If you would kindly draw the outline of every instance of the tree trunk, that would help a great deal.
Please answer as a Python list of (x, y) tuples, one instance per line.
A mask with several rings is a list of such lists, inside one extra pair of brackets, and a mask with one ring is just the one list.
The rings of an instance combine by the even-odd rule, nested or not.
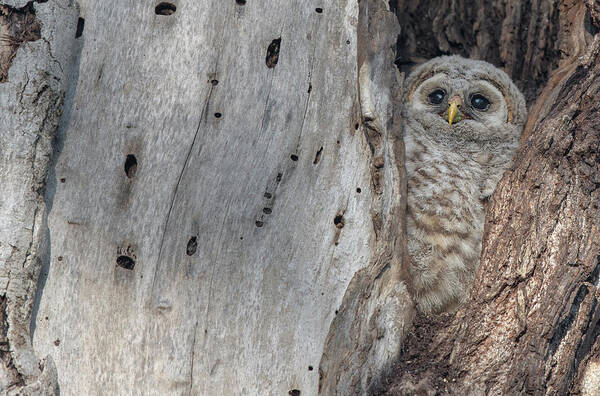
[[(336, 2), (181, 1), (80, 1), (78, 9), (70, 0), (29, 2), (15, 0), (0, 8), (0, 30), (11, 39), (0, 44), (0, 95), (2, 112), (0, 140), (0, 390), (16, 393), (76, 395), (83, 394), (259, 394), (288, 395), (440, 392), (457, 393), (559, 393), (591, 390), (600, 373), (600, 309), (597, 305), (600, 264), (598, 196), (600, 124), (595, 77), (600, 74), (599, 5), (593, 1), (423, 1), (343, 0)], [(394, 58), (403, 72), (419, 61), (445, 53), (460, 53), (501, 65), (525, 92), (532, 111), (515, 165), (505, 176), (489, 204), (481, 266), (472, 298), (456, 315), (430, 318), (415, 315), (405, 271), (404, 209), (406, 204), (403, 145), (400, 124), (402, 74), (393, 67)]]
[[(514, 165), (499, 184), (487, 210), (481, 264), (470, 301), (456, 314), (437, 318), (418, 318), (405, 346), (405, 351), (389, 380), (388, 394), (424, 393), (475, 394), (559, 394), (576, 393), (597, 395), (600, 389), (600, 311), (599, 300), (600, 253), (600, 105), (596, 98), (600, 93), (600, 35), (596, 34), (600, 25), (600, 5), (593, 1), (508, 2), (480, 3), (475, 7), (469, 2), (458, 1), (441, 7), (427, 18), (417, 18), (418, 11), (398, 1), (396, 12), (407, 27), (398, 48), (406, 48), (402, 41), (431, 25), (436, 27), (428, 44), (434, 52), (457, 51), (502, 65), (526, 93), (531, 107), (528, 123)], [(400, 59), (409, 59), (424, 48), (410, 49)], [(419, 7), (428, 8), (428, 2), (420, 2)]]
[[(371, 258), (376, 233), (371, 217), (370, 149), (361, 128), (356, 56), (358, 4), (351, 1), (310, 5), (302, 2), (180, 1), (170, 3), (106, 1), (80, 2), (84, 30), (75, 40), (81, 48), (73, 70), (63, 118), (55, 144), (56, 152), (45, 190), (48, 206), (49, 245), (38, 257), (44, 261), (32, 323), (34, 349), (39, 356), (51, 355), (56, 363), (61, 394), (288, 394), (317, 394), (318, 368), (329, 327), (351, 278)], [(13, 62), (11, 72), (25, 69)], [(49, 6), (35, 3), (36, 10)]]

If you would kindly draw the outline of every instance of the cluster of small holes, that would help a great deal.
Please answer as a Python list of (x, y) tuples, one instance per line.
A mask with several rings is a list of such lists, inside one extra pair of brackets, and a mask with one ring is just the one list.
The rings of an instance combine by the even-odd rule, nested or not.
[(176, 6), (174, 4), (166, 2), (162, 2), (155, 6), (155, 14), (158, 15), (166, 15), (166, 16), (174, 14), (176, 10)]

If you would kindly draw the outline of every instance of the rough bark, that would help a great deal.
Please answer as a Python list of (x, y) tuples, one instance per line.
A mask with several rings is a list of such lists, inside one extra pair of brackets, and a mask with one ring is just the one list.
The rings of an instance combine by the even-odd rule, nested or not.
[[(514, 165), (499, 184), (488, 208), (481, 264), (470, 301), (457, 314), (434, 318), (417, 318), (387, 394), (435, 393), (462, 394), (598, 394), (600, 372), (600, 309), (598, 305), (600, 265), (600, 166), (600, 107), (596, 99), (600, 93), (600, 36), (596, 34), (599, 14), (597, 2), (565, 2), (546, 2), (535, 8), (536, 2), (508, 5), (501, 30), (490, 43), (497, 43), (505, 68), (527, 92), (532, 106), (527, 127)], [(522, 40), (517, 63), (501, 49), (506, 41), (505, 33), (532, 29), (538, 32), (556, 29), (556, 41), (548, 44), (540, 33)], [(527, 54), (535, 47), (543, 53), (559, 47), (563, 56), (558, 63), (545, 61), (544, 57), (530, 58)], [(529, 81), (525, 71), (534, 79), (547, 74), (549, 81), (533, 90), (528, 89)], [(466, 47), (466, 53), (483, 55), (484, 59), (495, 61), (495, 51), (480, 52), (478, 48)], [(490, 5), (469, 11), (481, 18), (476, 26), (485, 26), (485, 15)], [(453, 31), (456, 19), (449, 27), (444, 21), (436, 30), (447, 33)], [(559, 12), (552, 20), (544, 17), (551, 7)], [(530, 15), (528, 24), (513, 15)], [(473, 33), (479, 40), (482, 34), (474, 26)], [(451, 10), (463, 9), (458, 1)], [(445, 42), (436, 36), (441, 49)], [(505, 4), (497, 1), (492, 7)]]
[(65, 70), (68, 70), (77, 15), (77, 10), (70, 1), (57, 1), (45, 4), (35, 2), (13, 1), (0, 6), (0, 150), (0, 184), (2, 191), (0, 197), (0, 391), (4, 394), (54, 394), (57, 380), (55, 366), (51, 356), (38, 360), (31, 346), (30, 319), (39, 275), (47, 243), (46, 206), (44, 201), (45, 183), (52, 152), (51, 143), (60, 119), (66, 85)]

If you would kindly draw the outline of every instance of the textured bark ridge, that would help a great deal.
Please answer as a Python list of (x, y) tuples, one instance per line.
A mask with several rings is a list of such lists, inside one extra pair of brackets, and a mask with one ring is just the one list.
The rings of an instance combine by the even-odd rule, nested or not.
[(55, 393), (57, 374), (52, 358), (38, 359), (31, 346), (30, 323), (39, 274), (45, 255), (48, 230), (46, 224), (45, 186), (52, 150), (52, 140), (61, 117), (66, 84), (65, 72), (68, 68), (74, 31), (67, 26), (76, 26), (76, 9), (70, 1), (58, 1), (46, 4), (15, 2), (0, 7), (0, 183), (2, 187), (0, 193), (0, 393), (5, 394), (39, 395)]
[[(429, 15), (426, 20), (437, 24), (432, 52), (454, 50), (501, 64), (526, 91), (531, 105), (529, 121), (513, 166), (498, 186), (488, 208), (481, 264), (470, 301), (456, 314), (435, 318), (417, 318), (386, 394), (436, 393), (463, 394), (564, 394), (569, 393), (598, 394), (600, 373), (600, 307), (598, 303), (600, 268), (600, 104), (596, 99), (600, 93), (600, 41), (597, 2), (500, 2), (469, 9), (474, 24), (458, 24), (452, 15), (467, 9), (460, 1), (453, 3), (449, 17), (443, 20)], [(422, 26), (405, 15), (408, 6), (398, 5), (397, 12), (405, 24)], [(523, 37), (511, 50), (505, 46), (507, 37)], [(490, 21), (485, 15), (492, 7), (503, 19)], [(561, 57), (538, 56), (560, 50)], [(502, 26), (481, 33), (481, 26)], [(419, 50), (409, 50), (402, 57), (409, 58)], [(462, 47), (446, 47), (445, 43), (462, 43)], [(500, 53), (482, 47), (494, 47), (498, 42)], [(547, 78), (546, 84), (537, 84)]]

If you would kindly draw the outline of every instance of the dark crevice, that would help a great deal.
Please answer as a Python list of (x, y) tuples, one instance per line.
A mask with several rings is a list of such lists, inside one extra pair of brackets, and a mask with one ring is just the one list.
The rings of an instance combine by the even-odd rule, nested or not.
[(569, 312), (554, 328), (554, 332), (549, 343), (548, 350), (545, 356), (545, 360), (553, 356), (560, 345), (561, 342), (566, 335), (575, 320), (581, 305), (584, 299), (587, 295), (589, 291), (587, 285), (581, 285), (578, 290), (574, 299), (570, 306)]

